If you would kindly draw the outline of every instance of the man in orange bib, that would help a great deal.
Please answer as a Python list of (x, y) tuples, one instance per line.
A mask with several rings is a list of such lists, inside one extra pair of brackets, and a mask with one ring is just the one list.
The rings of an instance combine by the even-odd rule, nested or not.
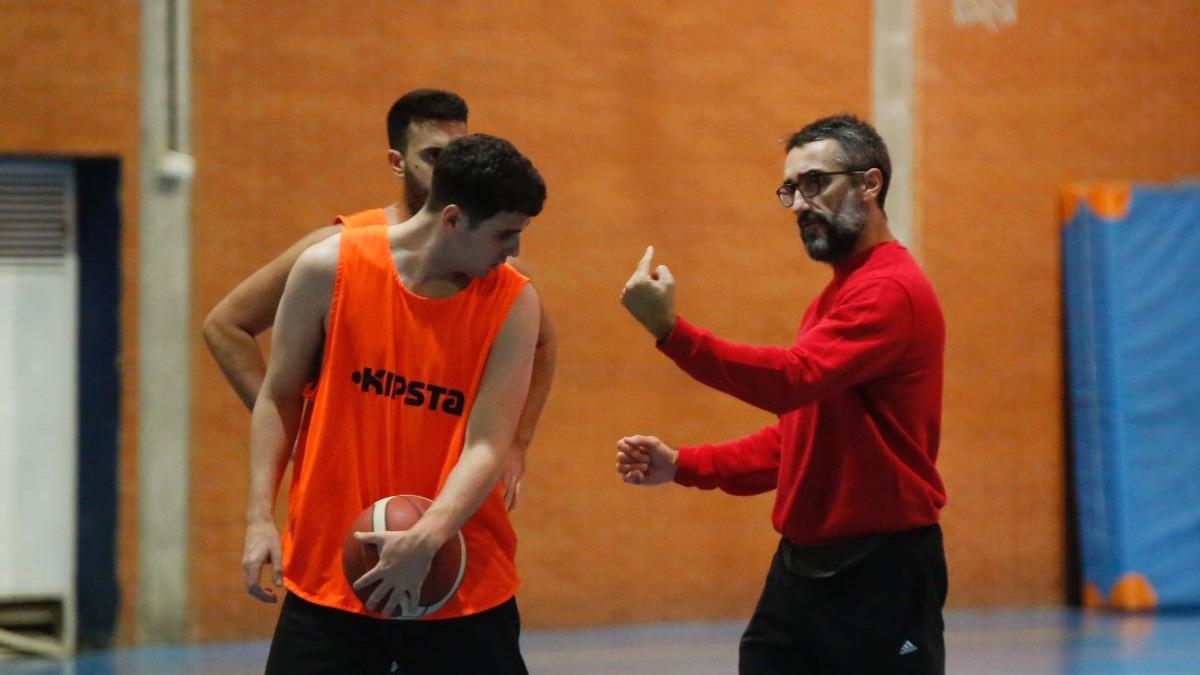
[[(504, 261), (518, 252), (521, 233), (542, 208), (546, 186), (532, 164), (504, 139), (474, 134), (449, 143), (436, 161), (428, 201), (411, 219), (392, 225), (349, 229), (306, 250), (298, 259), (283, 291), (266, 375), (253, 410), (245, 578), (248, 591), (259, 600), (274, 601), (274, 592), (259, 584), (261, 567), (268, 562), (287, 589), (268, 660), (267, 673), (385, 673), (394, 660), (401, 673), (527, 673), (518, 645), (516, 543), (499, 482), (528, 390), (539, 323), (539, 299), (529, 280)], [(353, 586), (379, 585), (364, 607), (341, 572), (342, 541), (354, 516), (381, 497), (410, 493), (434, 499), (426, 514), (408, 531), (358, 535), (379, 548), (380, 562)], [(467, 544), (467, 568), (460, 588), (445, 606), (421, 621), (377, 619), (416, 597), (436, 551), (460, 530)], [(300, 424), (303, 389), (316, 379), (308, 437), (295, 451), (286, 530), (281, 544), (271, 509)], [(425, 396), (407, 396), (419, 386)]]
[[(312, 231), (238, 285), (215, 306), (205, 319), (203, 331), (207, 346), (229, 382), (248, 409), (252, 409), (267, 367), (256, 338), (272, 326), (289, 271), (304, 250), (316, 243), (354, 227), (394, 224), (409, 218), (423, 206), (429, 193), (431, 173), (437, 157), (449, 141), (467, 134), (468, 106), (460, 96), (446, 90), (418, 89), (402, 95), (392, 106), (387, 115), (388, 159), (390, 170), (404, 185), (403, 199), (387, 206), (334, 218), (333, 224)], [(542, 311), (533, 375), (504, 477), (506, 505), (515, 507), (525, 466), (525, 455), (549, 392), (554, 373), (556, 342), (549, 317)], [(527, 270), (515, 259), (511, 263), (528, 276)]]

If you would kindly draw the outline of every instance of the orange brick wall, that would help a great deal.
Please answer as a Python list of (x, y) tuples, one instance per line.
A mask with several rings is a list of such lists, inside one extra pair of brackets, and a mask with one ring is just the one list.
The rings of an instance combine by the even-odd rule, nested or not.
[(924, 262), (941, 296), (948, 325), (947, 370), (941, 467), (951, 493), (944, 515), (952, 583), (951, 602), (960, 605), (1004, 605), (1057, 602), (1065, 597), (1065, 508), (1060, 259), (1056, 188), (1073, 180), (1116, 178), (1165, 182), (1200, 174), (1200, 89), (1194, 85), (1200, 50), (1194, 31), (1200, 24), (1200, 2), (1075, 1), (1020, 3), (1017, 24), (992, 32), (983, 27), (956, 27), (948, 3), (920, 3), (917, 74), (917, 211)]
[[(239, 577), (248, 418), (204, 350), (197, 330), (206, 311), (235, 283), (310, 228), (338, 213), (387, 203), (399, 194), (385, 167), (383, 116), (395, 96), (416, 86), (438, 86), (462, 92), (472, 106), (472, 128), (509, 137), (533, 158), (549, 182), (548, 207), (529, 232), (525, 252), (561, 341), (557, 382), (537, 438), (516, 522), (521, 539), (522, 608), (529, 627), (745, 616), (753, 606), (775, 538), (768, 521), (771, 496), (746, 499), (679, 489), (635, 490), (619, 484), (612, 469), (613, 442), (627, 432), (655, 433), (674, 443), (731, 438), (771, 421), (769, 417), (691, 382), (662, 357), (617, 303), (618, 291), (647, 242), (677, 274), (681, 312), (729, 339), (784, 344), (828, 272), (805, 258), (789, 219), (773, 201), (783, 154), (778, 140), (815, 116), (845, 110), (870, 115), (871, 4), (864, 0), (797, 7), (750, 3), (614, 2), (604, 3), (472, 2), (334, 3), (308, 1), (271, 5), (215, 1), (193, 4), (193, 143), (199, 166), (194, 195), (194, 381), (191, 590), (195, 639), (265, 637), (276, 611), (246, 598)], [(1156, 181), (1200, 173), (1200, 93), (1190, 84), (1200, 53), (1191, 35), (1200, 7), (1187, 1), (1020, 3), (1018, 24), (995, 31), (953, 25), (950, 2), (918, 2), (916, 200), (920, 254), (941, 295), (949, 327), (943, 469), (952, 496), (945, 517), (954, 605), (1053, 603), (1064, 597), (1063, 439), (1055, 186), (1068, 180), (1119, 177)], [(109, 154), (125, 159), (121, 573), (127, 638), (136, 581), (136, 351), (137, 2), (30, 4), (0, 0), (0, 153)]]

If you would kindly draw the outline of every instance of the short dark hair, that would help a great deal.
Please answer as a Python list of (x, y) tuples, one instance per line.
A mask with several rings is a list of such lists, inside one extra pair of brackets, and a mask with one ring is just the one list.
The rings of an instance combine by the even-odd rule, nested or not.
[(428, 206), (439, 209), (449, 204), (455, 204), (465, 211), (473, 226), (501, 212), (521, 213), (532, 218), (541, 212), (546, 195), (545, 183), (534, 165), (509, 142), (500, 138), (483, 134), (472, 134), (455, 139), (442, 150), (434, 166)]
[(434, 89), (417, 89), (404, 94), (390, 108), (387, 117), (387, 129), (389, 148), (402, 152), (407, 148), (407, 134), (410, 123), (414, 121), (433, 121), (466, 122), (468, 117), (468, 108), (466, 102), (458, 95), (452, 92)]
[(872, 126), (851, 114), (843, 113), (814, 121), (792, 135), (787, 143), (787, 151), (816, 141), (830, 139), (837, 141), (841, 150), (837, 161), (847, 170), (867, 170), (873, 168), (879, 168), (883, 179), (878, 198), (879, 207), (883, 209), (890, 182), (891, 170), (890, 159), (886, 143)]

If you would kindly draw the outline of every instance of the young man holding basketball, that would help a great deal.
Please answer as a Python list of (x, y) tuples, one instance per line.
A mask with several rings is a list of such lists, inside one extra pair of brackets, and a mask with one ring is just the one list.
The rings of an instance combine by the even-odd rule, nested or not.
[(740, 643), (740, 673), (944, 673), (942, 609), (948, 584), (939, 520), (946, 493), (935, 466), (939, 443), (945, 325), (934, 290), (907, 250), (891, 236), (883, 206), (891, 174), (886, 144), (869, 125), (847, 114), (815, 121), (790, 137), (779, 199), (793, 214), (809, 257), (833, 266), (833, 279), (805, 313), (795, 342), (788, 349), (728, 343), (674, 315), (674, 278), (664, 265), (651, 272), (651, 248), (625, 287), (621, 302), (657, 338), (659, 349), (695, 379), (779, 416), (779, 422), (739, 440), (673, 449), (654, 436), (630, 436), (618, 442), (617, 469), (627, 483), (649, 485), (667, 482), (743, 495), (777, 490), (773, 521), (782, 538), (757, 607)]
[[(505, 140), (475, 134), (452, 141), (436, 160), (428, 202), (410, 219), (394, 225), (349, 229), (310, 248), (299, 257), (283, 291), (267, 372), (252, 416), (250, 481), (244, 576), (248, 591), (259, 600), (275, 601), (275, 593), (259, 583), (262, 565), (271, 564), (274, 580), (288, 588), (267, 663), (268, 673), (385, 672), (393, 660), (403, 673), (526, 673), (518, 645), (519, 621), (516, 604), (515, 538), (498, 484), (528, 389), (539, 322), (539, 298), (527, 279), (504, 262), (519, 251), (520, 234), (542, 207), (546, 187), (533, 165)], [(342, 544), (350, 523), (365, 506), (393, 494), (416, 494), (435, 501), (411, 530), (359, 536), (380, 548), (380, 564), (354, 583), (358, 587), (379, 583), (365, 608), (342, 573)], [(376, 618), (416, 599), (436, 551), (461, 530), (467, 546), (467, 570), (457, 594), (426, 621), (393, 621)], [(303, 388), (314, 379), (317, 383), (308, 436), (295, 453), (286, 532), (281, 545), (271, 508), (299, 426)], [(424, 395), (418, 405), (412, 395), (420, 382)]]
[[(335, 218), (334, 224), (312, 231), (238, 285), (217, 304), (205, 319), (203, 331), (207, 346), (236, 393), (248, 409), (252, 409), (267, 368), (256, 338), (272, 326), (289, 271), (303, 250), (348, 228), (398, 223), (411, 217), (423, 206), (429, 193), (433, 163), (447, 143), (467, 133), (468, 105), (454, 92), (434, 89), (416, 89), (396, 99), (387, 114), (388, 161), (391, 172), (404, 184), (403, 199), (387, 206)], [(556, 342), (551, 322), (543, 308), (541, 318), (532, 380), (503, 479), (507, 507), (515, 508), (525, 467), (525, 457), (550, 389), (555, 368)], [(515, 259), (509, 262), (528, 277), (528, 271)]]

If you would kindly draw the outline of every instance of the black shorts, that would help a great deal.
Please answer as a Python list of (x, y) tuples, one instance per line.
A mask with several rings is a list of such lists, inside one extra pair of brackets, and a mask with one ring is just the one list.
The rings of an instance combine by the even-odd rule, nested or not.
[(528, 675), (519, 648), (520, 620), (515, 597), (497, 607), (475, 615), (445, 620), (395, 621), (374, 618), (314, 604), (289, 593), (284, 599), (266, 665), (267, 675), (370, 675), (480, 674)]
[[(940, 526), (933, 526), (887, 535), (869, 554), (828, 577), (807, 576), (787, 570), (781, 550), (774, 556), (762, 595), (742, 638), (739, 659), (739, 671), (742, 675), (789, 674), (903, 674), (942, 675), (945, 671), (942, 610), (947, 592), (947, 574)], [(781, 541), (781, 549), (791, 544)]]

